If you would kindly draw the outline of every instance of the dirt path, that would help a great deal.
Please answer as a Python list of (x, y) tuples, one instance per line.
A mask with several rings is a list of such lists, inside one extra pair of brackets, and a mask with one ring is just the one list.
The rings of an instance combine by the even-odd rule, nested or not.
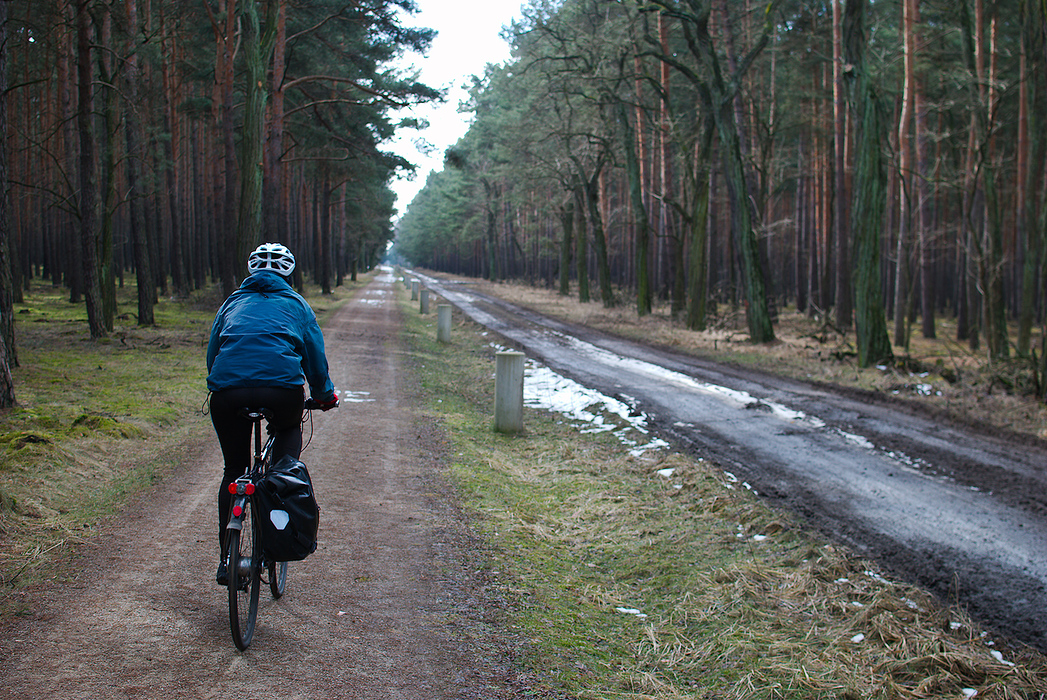
[(148, 507), (140, 507), (95, 543), (72, 580), (54, 589), (28, 619), (4, 631), (0, 643), (0, 696), (15, 698), (290, 698), (409, 699), (515, 697), (506, 648), (485, 624), (499, 611), (490, 605), (468, 559), (479, 547), (457, 513), (437, 473), (442, 437), (411, 412), (410, 388), (403, 385), (393, 277), (380, 275), (333, 318), (324, 331), (334, 383), (350, 396), (338, 411), (315, 415), (315, 431), (303, 459), (309, 466), (322, 507), (320, 547), (306, 562), (292, 564), (287, 595), (274, 603), (263, 588), (258, 630), (247, 653), (236, 652), (228, 630), (226, 592), (212, 582), (217, 558), (214, 503), (221, 465), (216, 442), (210, 434), (189, 450), (185, 472), (167, 479)]

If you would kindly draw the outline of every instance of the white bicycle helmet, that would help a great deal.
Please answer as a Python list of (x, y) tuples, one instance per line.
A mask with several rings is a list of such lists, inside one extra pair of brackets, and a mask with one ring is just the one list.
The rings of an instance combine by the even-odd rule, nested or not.
[(263, 243), (250, 254), (248, 261), (248, 271), (252, 273), (263, 270), (270, 270), (285, 276), (289, 276), (295, 268), (295, 259), (289, 249), (280, 243)]

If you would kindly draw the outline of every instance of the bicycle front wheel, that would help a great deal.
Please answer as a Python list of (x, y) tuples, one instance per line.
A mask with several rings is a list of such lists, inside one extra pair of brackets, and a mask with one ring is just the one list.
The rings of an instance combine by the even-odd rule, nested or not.
[(270, 590), (274, 599), (280, 598), (285, 593), (288, 566), (288, 562), (268, 562), (268, 574)]
[(227, 548), (228, 589), (229, 597), (229, 617), (232, 635), (235, 644), (241, 650), (245, 650), (251, 642), (257, 616), (260, 587), (260, 576), (259, 565), (261, 553), (250, 500), (245, 500), (243, 504), (244, 512), (242, 517), (240, 530), (230, 530)]

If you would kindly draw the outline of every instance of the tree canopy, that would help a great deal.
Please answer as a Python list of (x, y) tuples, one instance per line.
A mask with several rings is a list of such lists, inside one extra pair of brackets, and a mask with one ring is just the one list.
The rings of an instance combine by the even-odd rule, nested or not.
[[(857, 323), (862, 364), (891, 359), (893, 346), (905, 353), (913, 326), (933, 338), (938, 318), (956, 318), (956, 336), (998, 360), (1012, 352), (1031, 357), (1033, 328), (1044, 324), (1044, 135), (1036, 120), (1045, 111), (1044, 5), (1028, 0), (887, 0), (630, 0), (533, 0), (510, 32), (514, 57), (476, 82), (471, 130), (448, 152), (445, 170), (431, 178), (400, 221), (396, 248), (414, 264), (497, 279), (518, 278), (588, 297), (589, 275), (607, 279), (606, 305), (634, 300), (641, 315), (660, 299), (691, 328), (702, 329), (720, 305), (743, 308), (753, 342), (771, 341), (776, 310), (787, 305), (845, 328)], [(1018, 323), (1017, 343), (1007, 335), (1007, 322)], [(893, 341), (885, 337), (888, 319), (896, 321)]]

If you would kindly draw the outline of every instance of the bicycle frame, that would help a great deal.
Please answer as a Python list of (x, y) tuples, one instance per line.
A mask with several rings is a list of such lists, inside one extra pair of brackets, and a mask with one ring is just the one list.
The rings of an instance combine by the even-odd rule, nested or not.
[[(265, 562), (262, 551), (254, 501), (257, 480), (261, 479), (269, 460), (276, 435), (271, 433), (263, 448), (261, 437), (261, 420), (270, 418), (266, 410), (244, 410), (242, 415), (254, 423), (254, 462), (248, 472), (231, 483), (229, 489), (233, 497), (223, 547), (227, 560), (230, 624), (234, 642), (240, 650), (245, 650), (252, 640), (257, 614), (259, 593), (263, 569), (268, 571), (270, 588), (275, 599), (282, 596), (286, 579), (286, 563)], [(248, 527), (251, 532), (243, 532)]]
[[(260, 583), (264, 580), (263, 571), (268, 574), (268, 585), (275, 600), (284, 594), (287, 576), (287, 562), (266, 561), (262, 553), (261, 530), (257, 525), (254, 495), (257, 483), (262, 479), (271, 459), (276, 434), (271, 432), (263, 445), (261, 433), (262, 421), (271, 419), (270, 411), (262, 408), (246, 408), (241, 410), (241, 416), (253, 422), (254, 442), (254, 459), (250, 469), (230, 484), (229, 490), (233, 497), (222, 547), (228, 574), (229, 610), (230, 627), (235, 644), (241, 651), (246, 649), (252, 638), (257, 614)], [(320, 406), (309, 398), (304, 404), (303, 423), (311, 410)], [(249, 523), (250, 532), (244, 533), (245, 521)], [(250, 552), (245, 547), (245, 542), (249, 542)]]
[(265, 409), (263, 409), (259, 411), (244, 411), (243, 416), (254, 422), (254, 457), (251, 469), (232, 483), (230, 489), (233, 494), (232, 510), (227, 529), (242, 530), (242, 519), (244, 502), (254, 494), (255, 483), (261, 476), (266, 459), (270, 456), (274, 442), (275, 436), (270, 434), (264, 446), (261, 439), (261, 425), (263, 418), (267, 418)]

